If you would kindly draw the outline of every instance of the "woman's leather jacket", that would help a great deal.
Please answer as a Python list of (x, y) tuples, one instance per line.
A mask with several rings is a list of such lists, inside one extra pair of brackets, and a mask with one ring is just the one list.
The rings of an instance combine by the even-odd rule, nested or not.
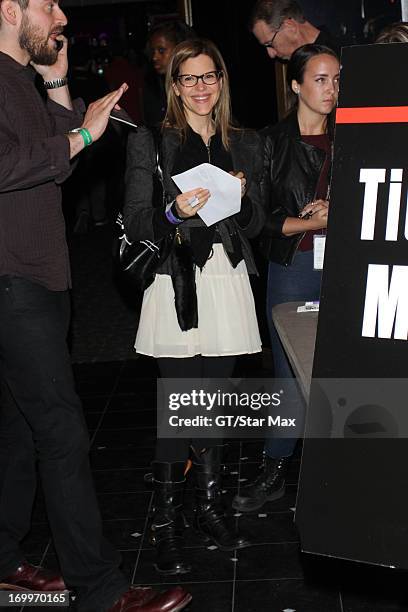
[[(176, 227), (167, 220), (162, 200), (157, 206), (157, 200), (154, 196), (154, 178), (157, 166), (156, 149), (152, 132), (144, 128), (139, 128), (137, 132), (129, 137), (126, 176), (126, 194), (124, 212), (124, 224), (127, 236), (131, 241), (146, 240), (153, 241), (174, 231)], [(249, 130), (233, 130), (230, 135), (230, 148), (233, 167), (235, 171), (242, 171), (247, 179), (246, 204), (251, 208), (248, 221), (243, 228), (239, 222), (239, 213), (217, 223), (218, 232), (226, 254), (234, 268), (240, 261), (244, 259), (249, 274), (257, 272), (251, 247), (248, 239), (258, 235), (263, 226), (265, 214), (261, 193), (261, 187), (263, 171), (263, 153), (262, 140), (257, 133)], [(178, 227), (181, 245), (173, 247), (168, 258), (159, 266), (157, 273), (171, 275), (175, 296), (175, 307), (180, 328), (184, 331), (198, 326), (197, 303), (194, 266), (191, 251), (188, 247), (190, 232), (193, 228), (206, 227), (200, 217), (183, 221)], [(171, 201), (178, 195), (179, 191), (171, 177), (173, 167), (180, 145), (180, 132), (167, 127), (163, 132), (161, 140), (161, 160), (164, 195), (167, 202)]]
[[(153, 193), (154, 186), (153, 179), (157, 162), (154, 141), (151, 130), (142, 127), (135, 133), (130, 135), (128, 142), (126, 177), (126, 192), (124, 212), (124, 223), (127, 236), (133, 241), (149, 239), (153, 241), (174, 230), (174, 226), (167, 221), (162, 207), (155, 208)], [(245, 260), (249, 275), (257, 272), (251, 248), (248, 239), (258, 235), (264, 225), (265, 213), (261, 192), (263, 164), (262, 157), (262, 141), (259, 134), (251, 130), (238, 130), (231, 133), (231, 153), (234, 171), (243, 171), (247, 181), (247, 195), (251, 202), (251, 215), (248, 225), (241, 227), (237, 221), (235, 215), (216, 224), (226, 252), (234, 268), (241, 259)], [(161, 151), (164, 191), (168, 201), (173, 200), (180, 192), (171, 178), (172, 170), (180, 143), (180, 133), (176, 130), (167, 127), (162, 134)], [(185, 220), (179, 227), (181, 233), (187, 235), (190, 227), (206, 227), (200, 218)], [(168, 258), (157, 271), (162, 274), (172, 274), (172, 259)], [(240, 244), (238, 250), (234, 246), (237, 235)]]
[(265, 128), (262, 133), (265, 140), (264, 159), (264, 176), (263, 187), (266, 206), (266, 222), (259, 239), (260, 249), (263, 254), (268, 260), (287, 266), (291, 264), (300, 241), (304, 234), (299, 234), (292, 236), (283, 236), (282, 229), (286, 216), (297, 217), (305, 205), (315, 199), (315, 194), (320, 174), (325, 158), (325, 152), (302, 141), (298, 123), (296, 110), (276, 125)]

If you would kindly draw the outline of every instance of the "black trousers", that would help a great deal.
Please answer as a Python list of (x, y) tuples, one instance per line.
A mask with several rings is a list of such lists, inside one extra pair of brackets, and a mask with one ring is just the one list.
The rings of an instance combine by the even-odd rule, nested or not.
[[(214, 357), (205, 357), (198, 355), (190, 358), (161, 358), (157, 359), (160, 374), (162, 378), (228, 378), (232, 376), (236, 361), (236, 356)], [(178, 438), (179, 439), (158, 438), (156, 446), (156, 451), (155, 460), (163, 462), (171, 462), (187, 461), (189, 454), (189, 449), (190, 445), (199, 450), (222, 444), (222, 440), (213, 438), (207, 439), (202, 438), (198, 439)]]
[(66, 340), (70, 314), (69, 292), (54, 292), (22, 278), (2, 276), (0, 280), (0, 372), (2, 383), (2, 392), (0, 406), (0, 578), (12, 573), (25, 559), (18, 544), (30, 529), (32, 508), (37, 479), (36, 462), (40, 474), (51, 531), (64, 578), (68, 586), (75, 588), (78, 594), (78, 610), (85, 612), (103, 611), (109, 608), (122, 592), (128, 588), (128, 583), (119, 570), (120, 556), (103, 537), (101, 520), (88, 460), (89, 440), (80, 401), (75, 391), (72, 370)]

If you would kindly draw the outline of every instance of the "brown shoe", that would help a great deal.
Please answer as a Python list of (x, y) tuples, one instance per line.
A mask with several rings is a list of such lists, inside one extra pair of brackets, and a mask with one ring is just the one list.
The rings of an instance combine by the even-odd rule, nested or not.
[(122, 595), (122, 597), (115, 603), (113, 607), (109, 608), (108, 612), (177, 612), (186, 607), (193, 597), (178, 585), (162, 593), (158, 593), (149, 587), (132, 587)]
[(67, 588), (61, 575), (39, 567), (26, 563), (17, 568), (15, 572), (0, 581), (0, 589), (13, 590), (53, 591), (65, 591)]

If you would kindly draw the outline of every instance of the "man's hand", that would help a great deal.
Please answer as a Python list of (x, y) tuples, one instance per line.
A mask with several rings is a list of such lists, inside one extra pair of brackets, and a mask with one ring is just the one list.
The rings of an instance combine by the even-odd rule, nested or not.
[[(118, 89), (112, 92), (90, 104), (84, 117), (83, 124), (79, 127), (86, 128), (89, 132), (93, 142), (99, 139), (104, 133), (108, 123), (110, 114), (113, 109), (120, 110), (118, 103), (121, 97), (128, 89), (128, 85), (124, 82)], [(72, 158), (84, 148), (84, 142), (81, 134), (76, 134), (70, 133), (68, 137), (70, 141), (70, 157)]]
[(121, 97), (128, 89), (128, 85), (124, 82), (118, 89), (112, 92), (90, 104), (85, 115), (83, 123), (81, 127), (88, 129), (94, 141), (98, 140), (102, 135), (106, 129), (110, 114), (113, 109), (120, 110), (119, 104), (117, 104)]

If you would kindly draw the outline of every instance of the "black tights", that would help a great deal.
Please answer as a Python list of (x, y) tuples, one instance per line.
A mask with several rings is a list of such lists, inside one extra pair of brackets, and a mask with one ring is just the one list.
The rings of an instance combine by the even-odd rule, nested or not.
[[(232, 376), (236, 360), (236, 356), (217, 357), (204, 357), (199, 355), (189, 358), (161, 358), (157, 359), (159, 370), (162, 378), (228, 378)], [(156, 461), (174, 463), (172, 462), (187, 461), (189, 454), (189, 447), (192, 446), (198, 450), (222, 444), (222, 440), (218, 439), (194, 439), (182, 438), (178, 439), (158, 438), (156, 446), (156, 453), (155, 457)]]

